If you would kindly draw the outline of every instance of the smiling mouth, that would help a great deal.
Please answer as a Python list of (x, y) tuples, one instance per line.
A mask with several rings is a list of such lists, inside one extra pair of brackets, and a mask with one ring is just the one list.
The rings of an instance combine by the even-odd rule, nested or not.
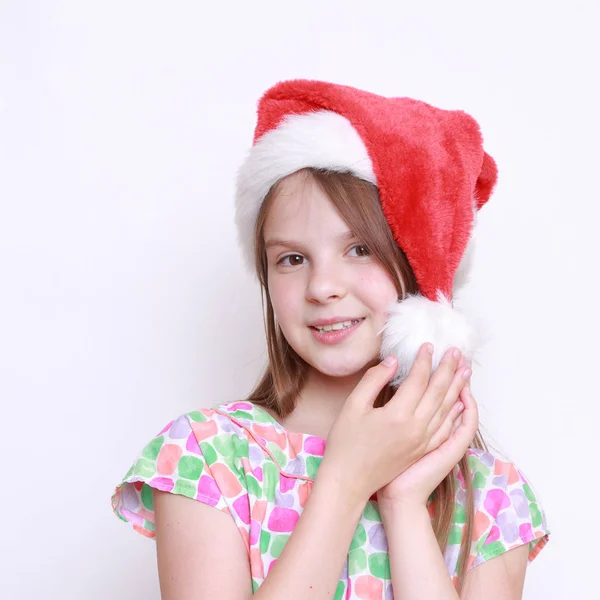
[(347, 329), (365, 319), (361, 318), (362, 319), (357, 319), (345, 321), (328, 325), (320, 326), (309, 326), (313, 329), (321, 333), (324, 333), (332, 331), (338, 331), (342, 330)]

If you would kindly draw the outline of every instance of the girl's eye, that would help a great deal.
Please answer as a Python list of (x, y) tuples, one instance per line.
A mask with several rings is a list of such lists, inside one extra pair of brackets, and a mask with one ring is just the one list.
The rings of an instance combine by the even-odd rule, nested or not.
[[(288, 266), (299, 266), (304, 258), (300, 255), (296, 254), (297, 255), (288, 255), (283, 257), (277, 261), (277, 265), (284, 265), (284, 261), (287, 261), (289, 258)], [(298, 262), (294, 259), (299, 259), (299, 262)]]
[(351, 253), (354, 249), (358, 251), (358, 256), (362, 257), (363, 256), (368, 256), (370, 253), (368, 249), (365, 245), (354, 245), (350, 250)]

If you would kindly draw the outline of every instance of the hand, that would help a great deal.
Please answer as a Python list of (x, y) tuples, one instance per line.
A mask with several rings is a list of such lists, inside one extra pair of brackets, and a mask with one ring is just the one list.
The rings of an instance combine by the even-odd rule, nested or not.
[[(431, 441), (432, 450), (376, 492), (380, 510), (383, 514), (392, 507), (403, 506), (425, 506), (430, 495), (459, 462), (472, 442), (478, 428), (478, 411), (476, 402), (471, 393), (469, 376), (460, 392), (459, 397)], [(464, 356), (459, 363), (459, 372), (465, 365)]]
[(436, 433), (443, 425), (467, 379), (461, 379), (466, 369), (462, 366), (457, 372), (460, 356), (449, 350), (432, 376), (432, 353), (428, 349), (429, 344), (423, 344), (408, 376), (385, 406), (378, 408), (372, 406), (381, 389), (391, 380), (397, 369), (397, 361), (392, 355), (382, 363), (369, 369), (347, 399), (329, 434), (324, 459), (318, 473), (325, 477), (328, 472), (345, 488), (350, 500), (366, 500), (425, 455), (438, 447), (443, 441)]

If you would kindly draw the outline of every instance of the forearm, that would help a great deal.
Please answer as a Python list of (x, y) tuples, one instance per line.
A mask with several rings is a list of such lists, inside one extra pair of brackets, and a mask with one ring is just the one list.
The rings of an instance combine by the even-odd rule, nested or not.
[(435, 536), (427, 509), (423, 507), (408, 507), (380, 508), (389, 548), (390, 565), (394, 595), (405, 600), (459, 600)]
[(320, 469), (305, 508), (279, 558), (254, 596), (259, 600), (281, 600), (330, 599), (334, 597), (352, 539), (367, 500), (353, 499), (346, 494), (335, 473), (322, 465)]

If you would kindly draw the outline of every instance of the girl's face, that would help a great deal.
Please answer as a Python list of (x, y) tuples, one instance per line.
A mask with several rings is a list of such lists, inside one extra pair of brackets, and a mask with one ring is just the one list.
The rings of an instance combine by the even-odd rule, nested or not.
[[(363, 370), (379, 357), (380, 339), (379, 332), (385, 323), (387, 306), (399, 298), (393, 281), (385, 270), (352, 233), (331, 202), (312, 179), (305, 180), (305, 175), (292, 175), (284, 180), (277, 195), (268, 211), (263, 230), (268, 263), (268, 287), (276, 318), (287, 341), (303, 360), (323, 374), (334, 377), (350, 376)], [(332, 320), (336, 323), (351, 321), (353, 325), (346, 329), (320, 333), (317, 328), (323, 320)]]

